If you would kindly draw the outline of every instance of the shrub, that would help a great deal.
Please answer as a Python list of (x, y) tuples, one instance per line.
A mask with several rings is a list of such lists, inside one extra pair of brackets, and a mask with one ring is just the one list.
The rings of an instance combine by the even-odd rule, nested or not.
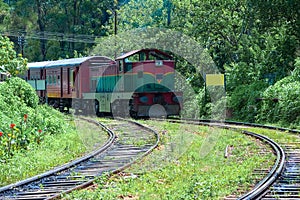
[(263, 95), (265, 99), (278, 99), (278, 101), (264, 101), (259, 116), (259, 120), (262, 122), (267, 122), (276, 123), (278, 122), (284, 125), (289, 125), (291, 126), (296, 125), (300, 126), (300, 119), (299, 115), (300, 111), (300, 58), (296, 59), (295, 68), (291, 76), (286, 77), (281, 80), (277, 82), (272, 86), (271, 86), (265, 91)]
[(298, 116), (300, 112), (300, 81), (296, 81), (291, 77), (287, 77), (279, 81), (274, 85), (269, 87), (263, 94), (265, 99), (278, 99), (278, 101), (264, 101), (260, 113), (259, 117), (260, 121), (267, 122), (275, 123), (279, 122), (283, 124), (288, 124), (299, 123), (299, 118)]
[(38, 97), (32, 87), (22, 79), (14, 77), (9, 79), (5, 82), (0, 84), (0, 150), (0, 160), (5, 160), (11, 157), (18, 151), (23, 150), (28, 148), (30, 143), (36, 143), (38, 144), (42, 141), (46, 134), (65, 133), (69, 127), (65, 125), (64, 117), (62, 114), (50, 107), (45, 105), (38, 105)]
[(17, 77), (14, 77), (9, 79), (5, 82), (1, 84), (0, 83), (0, 87), (1, 95), (6, 97), (8, 102), (14, 104), (16, 100), (26, 104), (26, 106), (33, 108), (36, 108), (38, 104), (38, 96), (37, 96), (35, 91), (27, 82), (22, 79)]
[(259, 111), (261, 104), (258, 100), (262, 95), (264, 91), (268, 84), (262, 81), (259, 81), (252, 84), (246, 85), (241, 85), (235, 88), (230, 96), (230, 99), (229, 106), (233, 111), (233, 118), (240, 120), (251, 122), (253, 122), (256, 120), (256, 116)]

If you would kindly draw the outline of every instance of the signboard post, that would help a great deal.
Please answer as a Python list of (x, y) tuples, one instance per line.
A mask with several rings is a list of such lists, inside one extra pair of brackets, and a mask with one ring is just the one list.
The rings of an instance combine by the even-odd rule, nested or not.
[(205, 98), (206, 96), (206, 92), (207, 86), (219, 86), (224, 87), (224, 91), (226, 90), (225, 87), (226, 89), (225, 80), (225, 75), (223, 74), (205, 74)]
[(206, 82), (206, 86), (225, 86), (225, 78), (224, 74), (206, 74), (206, 78), (205, 76)]

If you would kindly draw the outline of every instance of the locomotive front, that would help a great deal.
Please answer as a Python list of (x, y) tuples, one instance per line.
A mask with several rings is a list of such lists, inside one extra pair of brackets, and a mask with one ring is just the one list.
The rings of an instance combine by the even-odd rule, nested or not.
[[(182, 94), (179, 92), (175, 92), (175, 88), (174, 84), (175, 74), (174, 72), (175, 62), (169, 54), (156, 49), (144, 49), (140, 50), (132, 51), (121, 56), (116, 59), (117, 63), (117, 68), (119, 69), (120, 77), (116, 85), (116, 89), (112, 99), (112, 108), (113, 114), (117, 114), (125, 109), (124, 113), (128, 111), (133, 118), (139, 117), (157, 117), (179, 115), (182, 106), (181, 99)], [(120, 93), (130, 93), (129, 106), (128, 105), (128, 101), (124, 101), (120, 100)]]

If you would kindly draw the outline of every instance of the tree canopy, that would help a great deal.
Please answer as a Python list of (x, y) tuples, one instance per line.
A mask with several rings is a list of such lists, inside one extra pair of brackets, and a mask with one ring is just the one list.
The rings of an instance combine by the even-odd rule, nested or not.
[(4, 37), (0, 36), (0, 72), (8, 73), (8, 74), (12, 76), (16, 76), (23, 73), (27, 68), (27, 59), (25, 59), (19, 54), (18, 56), (13, 48), (13, 43), (6, 37)]

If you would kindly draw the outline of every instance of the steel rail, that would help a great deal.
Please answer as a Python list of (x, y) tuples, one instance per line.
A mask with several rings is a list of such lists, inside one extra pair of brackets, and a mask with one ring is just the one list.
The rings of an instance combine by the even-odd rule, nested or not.
[[(146, 156), (154, 150), (158, 145), (160, 141), (160, 138), (158, 133), (154, 130), (139, 123), (134, 121), (122, 118), (114, 118), (120, 121), (125, 121), (136, 125), (151, 132), (155, 135), (156, 139), (156, 141), (154, 145), (153, 145), (137, 159), (136, 159), (129, 163), (119, 168), (114, 170), (109, 174), (110, 176), (114, 174), (116, 174), (124, 170), (132, 165), (136, 163), (142, 158)], [(95, 182), (95, 179), (93, 179), (89, 181), (77, 186), (76, 188), (73, 188), (62, 193), (46, 199), (47, 200), (49, 200), (60, 199), (61, 195), (70, 193), (71, 192), (76, 190), (85, 188), (91, 185)]]
[[(285, 167), (286, 155), (282, 147), (277, 143), (271, 139), (263, 135), (248, 131), (243, 130), (242, 133), (248, 135), (258, 138), (263, 141), (270, 145), (276, 155), (276, 159), (275, 163), (269, 173), (250, 191), (238, 198), (238, 200), (247, 200), (258, 199), (265, 195), (267, 190), (272, 186), (279, 177), (283, 171)], [(224, 121), (216, 120), (200, 120), (188, 119), (174, 120), (174, 119), (170, 121), (181, 123), (182, 121), (185, 123), (196, 123), (199, 125), (204, 125), (223, 128), (228, 129), (233, 129), (238, 130), (238, 128), (229, 125), (238, 125), (252, 127), (256, 127), (274, 130), (277, 130), (285, 132), (296, 133), (300, 134), (300, 131), (295, 129), (281, 128), (280, 127), (249, 123), (245, 122)]]
[[(119, 140), (116, 140), (117, 137), (115, 133), (102, 123), (89, 119), (81, 118), (83, 119), (100, 126), (107, 132), (110, 137), (106, 143), (99, 149), (85, 156), (67, 164), (44, 173), (14, 184), (2, 187), (0, 193), (3, 193), (5, 199), (14, 199), (19, 197), (24, 198), (24, 195), (28, 195), (26, 199), (32, 198), (43, 199), (57, 199), (62, 197), (62, 195), (69, 193), (75, 190), (85, 188), (93, 184), (97, 177), (102, 174), (101, 169), (107, 167), (106, 173), (107, 172), (109, 176), (120, 172), (150, 153), (153, 149), (157, 147), (160, 141), (159, 134), (155, 131), (136, 122), (122, 119), (118, 119), (134, 125), (137, 129), (131, 129), (130, 136), (127, 137), (135, 138), (136, 131), (141, 132), (143, 137), (151, 138), (155, 135), (155, 142), (146, 143), (140, 147), (133, 145), (126, 146), (126, 144), (122, 145)], [(86, 172), (90, 178), (80, 181), (75, 184), (70, 183), (70, 186), (65, 186), (70, 182), (60, 182), (57, 173), (60, 172), (64, 174), (69, 170), (73, 171), (79, 169), (78, 166), (84, 166), (83, 172)], [(43, 190), (33, 191), (25, 189), (25, 192), (17, 192), (14, 196), (13, 191), (24, 191), (19, 189), (26, 187), (34, 182), (37, 182), (41, 184), (49, 184), (49, 182), (42, 182), (46, 179), (46, 180), (50, 179), (50, 185), (58, 185), (56, 186), (48, 186), (50, 190)], [(104, 165), (88, 165), (92, 158), (96, 158), (96, 161), (101, 163), (109, 161), (110, 164)], [(96, 173), (92, 172), (89, 176), (89, 170), (93, 170), (100, 170)], [(113, 160), (106, 160), (107, 156), (113, 156)], [(63, 189), (54, 189), (57, 187), (66, 187)], [(154, 134), (148, 135), (149, 132)], [(122, 140), (126, 142), (126, 139)], [(129, 154), (125, 152), (130, 152)], [(66, 180), (71, 180), (67, 178)]]
[(262, 140), (268, 143), (276, 153), (277, 156), (276, 161), (272, 168), (266, 177), (265, 177), (250, 191), (237, 199), (240, 200), (244, 200), (257, 199), (263, 195), (266, 191), (277, 179), (280, 175), (284, 168), (285, 161), (286, 157), (285, 153), (280, 145), (276, 143), (276, 142), (265, 136), (251, 132), (247, 131), (243, 131), (244, 134), (253, 136)]
[(100, 148), (82, 157), (51, 170), (48, 171), (44, 173), (34, 176), (10, 185), (4, 186), (0, 188), (0, 193), (32, 182), (36, 181), (49, 176), (56, 173), (66, 170), (72, 167), (77, 165), (77, 164), (89, 159), (100, 153), (104, 151), (113, 143), (116, 138), (116, 135), (109, 129), (101, 123), (93, 120), (82, 118), (81, 119), (91, 122), (99, 126), (107, 132), (109, 137), (105, 144)]

